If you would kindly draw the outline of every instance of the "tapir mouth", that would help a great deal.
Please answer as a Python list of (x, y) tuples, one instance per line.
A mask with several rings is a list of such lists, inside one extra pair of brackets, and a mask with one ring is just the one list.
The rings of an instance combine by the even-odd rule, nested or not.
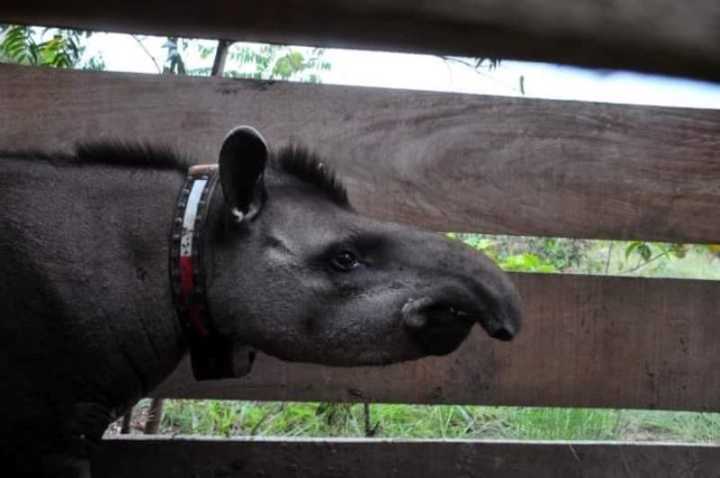
[(447, 344), (442, 349), (448, 348), (451, 342), (456, 342), (463, 339), (475, 323), (479, 323), (490, 337), (503, 341), (511, 341), (515, 336), (518, 330), (509, 319), (501, 312), (494, 311), (490, 308), (470, 303), (441, 301), (435, 300), (429, 297), (425, 297), (418, 299), (409, 299), (403, 306), (401, 312), (406, 326), (416, 334), (424, 336), (423, 342), (435, 341)]
[(459, 308), (451, 305), (442, 305), (442, 309), (447, 312), (443, 312), (449, 314), (458, 321), (470, 324), (479, 323), (490, 337), (503, 341), (511, 341), (515, 336), (517, 332), (514, 327), (488, 309)]

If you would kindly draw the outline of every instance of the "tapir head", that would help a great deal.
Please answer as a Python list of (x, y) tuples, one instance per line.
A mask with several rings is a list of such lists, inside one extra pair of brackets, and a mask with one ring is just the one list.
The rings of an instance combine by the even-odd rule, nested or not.
[(519, 297), (509, 278), (486, 257), (459, 242), (406, 226), (377, 221), (361, 216), (352, 209), (344, 189), (325, 164), (304, 150), (287, 148), (272, 156), (261, 134), (248, 127), (240, 127), (228, 135), (220, 154), (220, 182), (222, 191), (214, 199), (209, 242), (208, 297), (215, 325), (220, 334), (286, 360), (346, 366), (384, 364), (449, 353), (459, 346), (477, 322), (491, 337), (507, 341), (519, 332), (521, 317)]

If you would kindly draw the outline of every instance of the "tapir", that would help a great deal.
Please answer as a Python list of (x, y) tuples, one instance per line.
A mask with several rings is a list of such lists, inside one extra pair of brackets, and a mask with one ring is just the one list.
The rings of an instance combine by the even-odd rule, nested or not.
[(255, 350), (285, 360), (337, 366), (375, 366), (451, 353), (463, 342), (476, 322), (494, 339), (511, 340), (521, 328), (521, 300), (507, 275), (480, 253), (441, 235), (365, 217), (354, 210), (342, 182), (331, 170), (332, 158), (320, 158), (305, 147), (294, 145), (272, 150), (257, 130), (247, 126), (235, 128), (224, 140), (215, 164), (201, 166), (167, 149), (123, 143), (79, 145), (72, 153), (3, 152), (0, 161), (0, 463), (18, 476), (90, 476), (89, 454), (109, 424), (158, 385), (190, 354), (197, 378), (222, 378), (242, 373)]

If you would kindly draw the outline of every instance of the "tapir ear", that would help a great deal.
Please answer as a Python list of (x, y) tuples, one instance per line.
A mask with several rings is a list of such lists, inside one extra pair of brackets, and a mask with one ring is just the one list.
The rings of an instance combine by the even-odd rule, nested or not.
[(257, 130), (249, 126), (241, 126), (232, 130), (225, 139), (220, 152), (219, 165), (220, 179), (226, 203), (233, 216), (238, 223), (251, 220), (260, 212), (266, 197), (266, 193), (263, 179), (265, 168), (269, 153), (266, 141)]

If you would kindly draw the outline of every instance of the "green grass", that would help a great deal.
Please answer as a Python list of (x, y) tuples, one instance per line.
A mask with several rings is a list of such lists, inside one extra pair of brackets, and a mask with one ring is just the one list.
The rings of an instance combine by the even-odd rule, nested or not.
[[(462, 406), (374, 405), (370, 405), (369, 436), (399, 438), (433, 438), (559, 440), (603, 440), (670, 441), (720, 443), (720, 414), (623, 410)], [(363, 404), (264, 402), (167, 400), (160, 432), (168, 433), (232, 436), (259, 436), (366, 437), (366, 424)]]

